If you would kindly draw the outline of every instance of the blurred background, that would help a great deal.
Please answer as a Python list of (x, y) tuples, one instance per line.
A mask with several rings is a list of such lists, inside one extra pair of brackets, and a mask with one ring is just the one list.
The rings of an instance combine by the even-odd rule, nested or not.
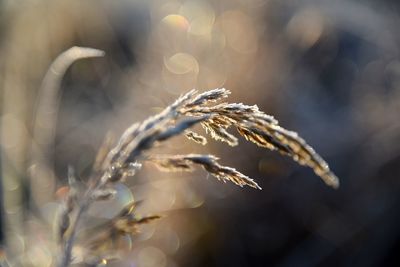
[[(233, 148), (210, 140), (206, 148), (179, 137), (161, 147), (158, 151), (172, 153), (211, 153), (222, 158), (221, 163), (234, 167), (258, 181), (263, 191), (220, 183), (200, 170), (192, 174), (165, 174), (146, 164), (141, 172), (125, 185), (119, 185), (116, 200), (92, 208), (89, 215), (95, 218), (109, 218), (131, 200), (145, 200), (140, 207), (141, 214), (164, 214), (163, 220), (144, 227), (136, 238), (127, 240), (121, 247), (125, 254), (124, 259), (109, 265), (148, 267), (217, 266), (398, 266), (400, 245), (400, 57), (400, 2), (393, 0), (325, 0), (190, 0), (186, 1), (162, 0), (88, 0), (20, 1), (2, 0), (0, 4), (0, 50), (1, 224), (2, 260), (5, 266), (54, 266), (54, 252), (52, 232), (55, 212), (65, 186), (68, 166), (73, 166), (83, 181), (89, 173), (95, 155), (105, 135), (110, 131), (117, 137), (131, 124), (159, 111), (182, 93), (194, 88), (202, 91), (223, 86), (232, 91), (230, 101), (258, 105), (263, 111), (276, 117), (283, 127), (296, 131), (323, 156), (340, 179), (341, 185), (338, 190), (329, 189), (310, 169), (299, 166), (289, 159), (241, 140), (240, 145)], [(83, 46), (105, 50), (105, 57), (79, 60), (70, 67), (59, 85), (54, 141), (41, 138), (39, 129), (52, 122), (35, 120), (42, 81), (51, 62), (61, 53), (72, 46)], [(35, 151), (49, 143), (52, 170), (38, 174)]]

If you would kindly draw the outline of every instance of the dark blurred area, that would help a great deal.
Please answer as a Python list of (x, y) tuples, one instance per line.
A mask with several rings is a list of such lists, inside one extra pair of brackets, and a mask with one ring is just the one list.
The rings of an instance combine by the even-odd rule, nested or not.
[[(396, 1), (237, 0), (181, 1), (132, 1), (4, 1), (0, 2), (1, 132), (2, 229), (4, 249), (9, 257), (6, 261), (11, 266), (52, 266), (51, 226), (57, 201), (57, 189), (65, 185), (68, 165), (74, 166), (81, 177), (88, 175), (94, 156), (106, 133), (111, 131), (117, 136), (132, 123), (153, 114), (170, 103), (182, 93), (194, 88), (203, 91), (222, 86), (232, 91), (231, 101), (255, 104), (279, 120), (284, 127), (298, 132), (329, 164), (340, 180), (340, 189), (334, 190), (325, 186), (312, 171), (293, 162), (289, 159), (241, 140), (240, 145), (233, 148), (211, 141), (205, 148), (178, 140), (162, 147), (162, 151), (198, 153), (207, 151), (221, 157), (223, 163), (234, 167), (258, 181), (263, 190), (244, 189), (209, 179), (200, 171), (193, 174), (165, 174), (147, 167), (121, 191), (118, 207), (133, 199), (144, 199), (142, 213), (164, 212), (168, 216), (154, 226), (150, 226), (129, 245), (132, 249), (127, 259), (110, 266), (168, 267), (186, 266), (398, 266), (400, 246), (400, 60), (400, 3)], [(35, 105), (42, 79), (51, 63), (60, 53), (72, 46), (92, 47), (106, 51), (105, 58), (78, 60), (67, 72), (60, 86), (60, 98), (54, 149), (54, 179), (32, 179), (31, 153)]]

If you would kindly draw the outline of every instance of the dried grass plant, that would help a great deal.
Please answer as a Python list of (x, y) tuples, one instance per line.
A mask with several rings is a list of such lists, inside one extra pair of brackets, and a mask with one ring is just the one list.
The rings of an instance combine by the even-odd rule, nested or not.
[[(153, 164), (163, 171), (190, 171), (199, 166), (219, 180), (225, 182), (231, 182), (242, 187), (247, 186), (257, 189), (262, 189), (254, 180), (231, 167), (221, 165), (216, 156), (204, 154), (168, 155), (155, 155), (151, 150), (174, 136), (183, 135), (193, 141), (202, 145), (206, 145), (207, 141), (206, 137), (190, 130), (195, 125), (200, 124), (213, 139), (224, 142), (231, 146), (238, 146), (238, 138), (229, 131), (235, 128), (239, 135), (261, 147), (269, 149), (290, 157), (302, 165), (310, 167), (328, 185), (334, 188), (340, 186), (337, 178), (330, 170), (326, 162), (296, 133), (282, 128), (274, 118), (259, 110), (256, 105), (251, 106), (240, 103), (230, 103), (224, 102), (231, 92), (225, 89), (221, 88), (200, 93), (196, 90), (192, 90), (178, 98), (175, 102), (167, 107), (161, 112), (140, 123), (135, 123), (126, 130), (116, 144), (112, 145), (111, 139), (107, 138), (99, 150), (90, 176), (84, 184), (75, 178), (72, 167), (70, 168), (68, 178), (70, 190), (60, 206), (60, 210), (56, 224), (59, 246), (59, 252), (58, 267), (65, 267), (78, 260), (73, 251), (79, 235), (85, 233), (77, 230), (81, 227), (82, 220), (89, 208), (94, 202), (111, 199), (116, 193), (115, 184), (125, 181), (128, 177), (132, 177), (141, 167), (141, 163), (149, 163)], [(135, 209), (138, 203), (130, 203), (116, 216), (107, 222), (92, 229), (86, 229), (86, 233), (90, 233), (90, 238), (86, 238), (83, 246), (85, 250), (80, 260), (89, 266), (97, 266), (105, 263), (109, 260), (115, 258), (117, 254), (109, 244), (126, 235), (134, 235), (137, 231), (139, 225), (161, 218), (157, 215), (140, 218)]]

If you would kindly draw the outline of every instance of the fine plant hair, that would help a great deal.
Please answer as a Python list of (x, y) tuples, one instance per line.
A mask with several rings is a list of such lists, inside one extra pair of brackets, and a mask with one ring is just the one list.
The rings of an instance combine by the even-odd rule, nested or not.
[[(157, 115), (152, 116), (142, 122), (134, 124), (128, 127), (114, 146), (110, 138), (106, 138), (98, 152), (90, 175), (85, 184), (77, 180), (71, 167), (68, 172), (68, 181), (70, 189), (61, 204), (56, 224), (59, 247), (58, 267), (68, 267), (76, 258), (72, 251), (80, 235), (85, 235), (82, 231), (78, 232), (78, 228), (89, 207), (95, 202), (113, 198), (116, 193), (115, 185), (124, 181), (140, 170), (141, 164), (149, 162), (164, 171), (192, 171), (195, 167), (200, 167), (220, 181), (233, 183), (239, 186), (249, 186), (256, 189), (261, 189), (257, 182), (233, 168), (221, 165), (216, 156), (204, 154), (168, 155), (153, 154), (151, 149), (175, 136), (182, 135), (193, 141), (202, 145), (207, 145), (207, 137), (190, 130), (193, 126), (200, 124), (211, 138), (224, 142), (231, 146), (238, 146), (238, 138), (229, 131), (235, 127), (238, 135), (257, 145), (280, 153), (290, 157), (300, 164), (310, 167), (328, 185), (334, 188), (339, 186), (338, 178), (331, 172), (326, 162), (296, 133), (282, 128), (274, 118), (259, 110), (256, 105), (250, 106), (240, 103), (230, 103), (224, 102), (231, 92), (223, 88), (200, 92), (192, 90), (183, 95)], [(136, 233), (139, 226), (153, 221), (161, 217), (157, 215), (140, 218), (136, 213), (137, 202), (128, 204), (121, 212), (104, 224), (85, 231), (92, 233), (83, 246), (85, 250), (82, 261), (86, 264), (92, 266), (97, 266), (117, 257), (117, 253), (106, 243), (126, 235), (132, 235)]]

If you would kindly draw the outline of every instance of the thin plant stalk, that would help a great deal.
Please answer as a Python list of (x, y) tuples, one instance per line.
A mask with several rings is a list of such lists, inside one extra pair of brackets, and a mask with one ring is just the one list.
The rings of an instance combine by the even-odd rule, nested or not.
[[(168, 106), (161, 112), (142, 122), (133, 124), (122, 135), (114, 147), (110, 146), (111, 142), (107, 140), (100, 149), (96, 158), (92, 172), (86, 184), (82, 186), (76, 180), (71, 169), (68, 176), (70, 190), (60, 207), (60, 213), (58, 217), (58, 237), (60, 249), (58, 267), (66, 267), (70, 265), (73, 258), (73, 251), (81, 222), (91, 204), (96, 201), (111, 199), (116, 194), (115, 185), (134, 175), (141, 167), (141, 162), (149, 162), (156, 165), (162, 171), (191, 171), (197, 166), (201, 167), (207, 172), (222, 182), (231, 182), (241, 187), (247, 186), (257, 189), (261, 189), (257, 182), (233, 168), (219, 164), (217, 156), (204, 154), (162, 155), (152, 154), (152, 149), (176, 136), (184, 136), (193, 141), (203, 145), (207, 144), (207, 137), (192, 131), (193, 126), (200, 125), (204, 128), (206, 133), (216, 140), (224, 142), (232, 146), (238, 145), (239, 139), (229, 131), (236, 128), (238, 134), (248, 141), (252, 142), (261, 147), (276, 151), (291, 158), (300, 164), (310, 167), (328, 185), (334, 188), (339, 187), (339, 181), (326, 162), (297, 133), (287, 130), (279, 125), (277, 120), (261, 111), (255, 106), (250, 106), (240, 103), (228, 103), (224, 102), (216, 104), (229, 96), (231, 91), (221, 88), (207, 91), (202, 93), (192, 90), (178, 98), (175, 102)], [(86, 244), (87, 259), (82, 260), (89, 264), (95, 265), (114, 257), (111, 246), (106, 252), (97, 249), (110, 240), (123, 236), (136, 234), (138, 226), (160, 218), (157, 214), (140, 219), (136, 215), (135, 208), (138, 203), (130, 203), (116, 216), (109, 221), (102, 229), (99, 236)]]

